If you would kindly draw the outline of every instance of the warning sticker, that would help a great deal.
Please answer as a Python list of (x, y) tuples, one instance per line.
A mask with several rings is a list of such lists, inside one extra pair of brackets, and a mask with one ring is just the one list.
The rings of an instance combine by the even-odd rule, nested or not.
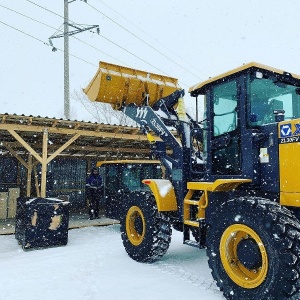
[(269, 158), (268, 149), (266, 148), (260, 148), (260, 156), (259, 154), (260, 163), (269, 163)]

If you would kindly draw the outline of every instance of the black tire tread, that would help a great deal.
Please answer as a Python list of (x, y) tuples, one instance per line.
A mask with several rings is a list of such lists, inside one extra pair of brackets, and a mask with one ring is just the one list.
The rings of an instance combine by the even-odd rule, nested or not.
[(254, 211), (253, 218), (259, 214), (258, 218), (262, 216), (261, 222), (265, 227), (265, 231), (269, 230), (273, 236), (274, 246), (280, 254), (280, 261), (279, 263), (281, 271), (279, 278), (274, 278), (275, 283), (269, 285), (267, 291), (260, 294), (255, 294), (255, 297), (251, 296), (247, 296), (247, 291), (242, 295), (233, 291), (235, 287), (227, 285), (236, 285), (228, 279), (226, 284), (220, 277), (216, 268), (216, 258), (214, 253), (212, 256), (212, 251), (215, 251), (212, 242), (213, 238), (208, 237), (207, 242), (207, 251), (209, 267), (211, 268), (213, 277), (216, 281), (218, 286), (223, 293), (226, 299), (269, 299), (300, 299), (299, 287), (300, 273), (300, 226), (299, 222), (293, 214), (287, 209), (276, 203), (263, 198), (253, 197), (240, 197), (226, 202), (216, 209), (212, 216), (212, 221), (209, 225), (209, 230), (212, 236), (214, 233), (214, 224), (222, 222), (220, 219), (220, 214), (229, 211), (244, 211), (250, 210)]
[[(125, 206), (125, 210), (121, 219), (121, 237), (126, 251), (131, 258), (137, 261), (150, 263), (158, 260), (162, 258), (168, 250), (171, 240), (172, 231), (170, 219), (165, 213), (158, 212), (155, 200), (152, 194), (139, 193)], [(146, 236), (141, 246), (134, 247), (129, 240), (126, 233), (126, 214), (128, 210), (133, 205), (139, 206), (145, 215), (146, 223)]]

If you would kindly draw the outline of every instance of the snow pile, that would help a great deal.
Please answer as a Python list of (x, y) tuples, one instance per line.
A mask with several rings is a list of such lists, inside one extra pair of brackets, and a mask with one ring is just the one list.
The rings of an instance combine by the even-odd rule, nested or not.
[(169, 180), (161, 179), (155, 179), (155, 181), (158, 187), (159, 193), (163, 198), (170, 192), (173, 187), (171, 182)]

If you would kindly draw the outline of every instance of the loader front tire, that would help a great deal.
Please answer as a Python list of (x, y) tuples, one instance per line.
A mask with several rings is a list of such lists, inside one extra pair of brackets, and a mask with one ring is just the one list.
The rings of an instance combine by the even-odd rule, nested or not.
[(212, 213), (207, 232), (207, 253), (213, 276), (226, 299), (239, 300), (247, 300), (266, 299), (270, 300), (281, 299), (299, 299), (300, 261), (299, 255), (300, 245), (300, 224), (290, 211), (276, 203), (265, 199), (254, 197), (232, 199), (223, 204)]
[(121, 237), (126, 251), (131, 258), (139, 262), (152, 262), (160, 259), (167, 251), (170, 245), (172, 232), (170, 219), (165, 213), (158, 212), (155, 200), (152, 194), (148, 193), (142, 193), (138, 192), (133, 194), (124, 206), (123, 216), (122, 216), (120, 221), (121, 227)]

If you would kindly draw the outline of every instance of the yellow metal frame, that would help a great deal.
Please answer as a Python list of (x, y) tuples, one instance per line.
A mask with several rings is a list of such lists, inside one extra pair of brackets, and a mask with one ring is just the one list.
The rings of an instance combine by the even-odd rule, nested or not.
[[(129, 210), (126, 216), (126, 230), (127, 236), (131, 243), (135, 246), (138, 246), (143, 242), (146, 231), (146, 225), (144, 216), (142, 211), (139, 207), (135, 206), (132, 206)], [(137, 219), (140, 219), (142, 223), (142, 232), (140, 233), (136, 230), (136, 226), (135, 223)]]
[[(224, 269), (230, 278), (238, 285), (244, 288), (251, 289), (255, 288), (261, 285), (264, 281), (267, 275), (268, 269), (268, 257), (267, 252), (263, 243), (260, 237), (254, 230), (247, 226), (242, 224), (233, 224), (226, 229), (223, 234), (220, 241), (220, 256)], [(242, 239), (252, 238), (256, 243), (259, 249), (261, 256), (262, 260), (262, 264), (259, 268), (251, 270), (247, 269), (238, 259), (237, 249), (238, 245)]]
[[(238, 185), (251, 182), (251, 179), (219, 179), (214, 182), (188, 182), (187, 184), (188, 192), (184, 200), (184, 208), (183, 212), (184, 216), (184, 224), (196, 227), (199, 227), (199, 222), (190, 220), (190, 206), (193, 205), (198, 206), (198, 212), (197, 217), (198, 219), (205, 218), (205, 211), (208, 205), (208, 192), (217, 192), (234, 190)], [(177, 211), (178, 209), (174, 188), (169, 180), (161, 179), (146, 179), (141, 182), (149, 186), (155, 198), (157, 205), (159, 211)], [(203, 193), (199, 200), (192, 200), (193, 195), (196, 190), (200, 190), (204, 192)]]
[(158, 210), (159, 211), (177, 211), (178, 209), (177, 202), (173, 185), (172, 184), (169, 180), (161, 179), (145, 179), (141, 181), (143, 182), (143, 183), (148, 185), (150, 188), (155, 198)]
[[(253, 62), (249, 62), (251, 63), (244, 64), (244, 65), (227, 72), (211, 78), (203, 82), (194, 85), (189, 88), (189, 93), (202, 89), (207, 85), (213, 82), (236, 73), (243, 71), (250, 68), (254, 67), (270, 71), (276, 73), (280, 74), (284, 74), (284, 71), (282, 70), (271, 67), (259, 63)], [(291, 73), (291, 75), (295, 78), (300, 79), (300, 76), (296, 74)]]
[(280, 204), (286, 206), (300, 207), (300, 193), (296, 193), (280, 192)]
[[(290, 139), (290, 141), (286, 143), (279, 144), (279, 165), (280, 187), (280, 205), (300, 207), (300, 199), (299, 178), (295, 175), (299, 173), (300, 166), (300, 160), (298, 159), (296, 154), (299, 153), (300, 148), (300, 144), (298, 141), (300, 134), (293, 135), (293, 136), (285, 139)], [(293, 133), (297, 132), (297, 125), (299, 124), (299, 120), (290, 120), (288, 121), (280, 122), (278, 125), (278, 138), (280, 138), (280, 126), (285, 125), (289, 125)], [(292, 141), (295, 139), (294, 143)]]
[(104, 161), (98, 161), (96, 164), (97, 167), (101, 167), (102, 165), (111, 164), (160, 164), (162, 163), (158, 160), (148, 160), (144, 159), (146, 160), (122, 160)]
[[(218, 192), (234, 190), (235, 188), (244, 183), (248, 183), (253, 180), (247, 179), (219, 179), (213, 182), (188, 182), (187, 184), (188, 192), (184, 200), (184, 211), (183, 209), (184, 224), (196, 227), (199, 227), (199, 222), (197, 221), (191, 220), (191, 205), (198, 207), (197, 219), (205, 219), (205, 212), (208, 205), (208, 192)], [(194, 191), (203, 191), (203, 193), (199, 199), (193, 199)]]

